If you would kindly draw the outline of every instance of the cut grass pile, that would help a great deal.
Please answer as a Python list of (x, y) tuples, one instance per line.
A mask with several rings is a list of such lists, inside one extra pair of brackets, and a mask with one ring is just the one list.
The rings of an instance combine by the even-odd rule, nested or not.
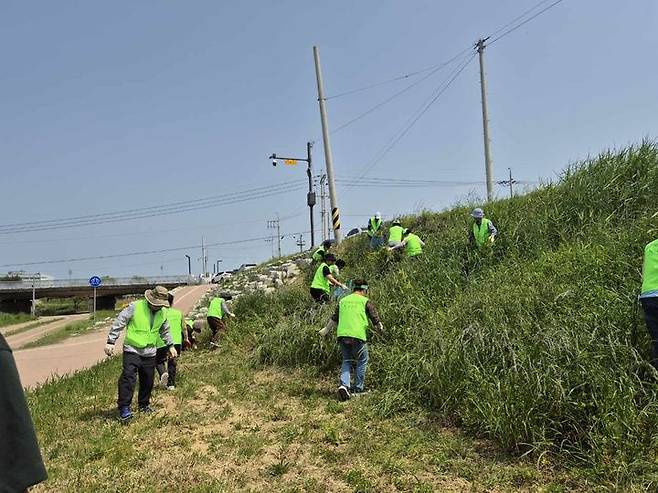
[(29, 394), (28, 398), (51, 479), (34, 491), (112, 492), (139, 491), (233, 492), (237, 491), (276, 492), (473, 491), (586, 491), (587, 479), (529, 461), (510, 460), (488, 441), (469, 437), (456, 429), (444, 426), (427, 412), (415, 408), (384, 419), (378, 411), (377, 403), (390, 397), (376, 392), (348, 403), (338, 403), (333, 396), (334, 383), (311, 369), (278, 370), (272, 368), (257, 370), (251, 366), (243, 343), (226, 345), (218, 351), (185, 352), (180, 362), (180, 378), (176, 392), (155, 390), (152, 403), (158, 412), (152, 416), (137, 415), (128, 426), (117, 422), (115, 406), (116, 380), (120, 371), (120, 358), (114, 358), (78, 375), (43, 386)]
[(96, 321), (92, 320), (91, 314), (88, 319), (76, 321), (47, 334), (40, 338), (24, 345), (21, 349), (25, 349), (55, 344), (71, 337), (80, 335), (95, 327), (98, 322), (106, 322), (117, 314), (114, 310), (102, 310), (97, 312)]
[[(412, 259), (401, 258), (386, 251), (370, 252), (363, 237), (346, 241), (339, 254), (348, 261), (345, 278), (366, 277), (384, 323), (384, 332), (372, 331), (368, 384), (391, 397), (376, 404), (384, 415), (393, 415), (415, 403), (475, 435), (488, 437), (513, 454), (584, 468), (603, 483), (622, 489), (654, 489), (658, 484), (658, 378), (647, 360), (649, 343), (636, 307), (644, 245), (657, 237), (658, 148), (650, 142), (618, 152), (611, 152), (568, 168), (559, 181), (527, 195), (485, 205), (485, 211), (501, 232), (494, 246), (477, 252), (467, 245), (470, 206), (438, 214), (428, 213), (402, 219), (428, 244), (424, 256)], [(308, 365), (336, 372), (339, 359), (334, 339), (321, 340), (317, 334), (334, 307), (316, 307), (310, 300), (305, 285), (268, 297), (250, 297), (239, 300), (235, 311), (243, 314), (240, 326), (255, 335), (259, 362), (290, 367)]]

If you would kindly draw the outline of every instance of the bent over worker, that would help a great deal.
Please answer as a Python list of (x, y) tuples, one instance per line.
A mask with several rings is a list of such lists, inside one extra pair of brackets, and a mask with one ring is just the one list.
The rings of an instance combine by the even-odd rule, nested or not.
[(209, 326), (212, 334), (211, 345), (217, 346), (221, 338), (226, 331), (226, 325), (224, 320), (226, 315), (227, 315), (234, 319), (235, 315), (230, 309), (226, 301), (232, 299), (232, 296), (228, 295), (224, 295), (223, 297), (214, 297), (211, 301), (208, 309), (207, 320)]
[(119, 313), (110, 330), (104, 352), (110, 357), (113, 353), (115, 343), (121, 331), (126, 327), (126, 335), (123, 346), (123, 370), (118, 382), (118, 404), (119, 416), (122, 421), (127, 421), (133, 417), (130, 407), (138, 375), (139, 383), (138, 404), (140, 412), (147, 413), (154, 412), (150, 405), (150, 399), (153, 387), (156, 358), (156, 347), (159, 335), (165, 343), (170, 357), (175, 358), (179, 355), (174, 346), (167, 320), (168, 290), (161, 286), (157, 286), (153, 289), (145, 292), (145, 298), (132, 303)]
[(315, 272), (310, 288), (310, 294), (314, 300), (321, 303), (328, 302), (330, 298), (331, 286), (338, 286), (347, 289), (347, 286), (336, 279), (331, 272), (331, 266), (335, 265), (336, 257), (332, 254), (327, 254), (324, 261), (319, 265)]
[(470, 215), (474, 218), (472, 229), (469, 233), (469, 242), (479, 248), (486, 244), (488, 242), (493, 243), (498, 232), (492, 221), (485, 217), (484, 211), (480, 208), (475, 208)]
[(400, 220), (394, 220), (389, 230), (388, 239), (388, 247), (394, 247), (401, 243), (403, 236), (406, 231), (401, 225)]
[(319, 248), (313, 253), (312, 258), (313, 262), (321, 262), (325, 260), (325, 257), (331, 248), (333, 244), (332, 240), (325, 240)]
[[(319, 333), (324, 336), (335, 328), (342, 356), (342, 361), (338, 394), (340, 401), (348, 400), (353, 395), (362, 394), (365, 390), (365, 378), (368, 360), (367, 334), (369, 326), (369, 321), (381, 331), (383, 327), (373, 302), (367, 298), (368, 285), (365, 279), (354, 280), (353, 293), (343, 298), (339, 303), (334, 314), (326, 326)], [(354, 369), (354, 386), (351, 385), (351, 374)]]
[[(163, 339), (159, 336), (156, 353), (156, 369), (159, 375), (161, 387), (171, 390), (175, 390), (175, 384), (177, 372), (177, 358), (173, 358), (169, 357), (169, 352)], [(179, 355), (182, 351), (183, 341), (189, 344), (187, 333), (184, 329), (183, 325), (183, 316), (180, 310), (173, 308), (174, 298), (173, 294), (169, 293), (168, 300), (170, 306), (167, 310), (166, 318), (169, 325), (171, 337), (175, 348)]]
[(410, 228), (407, 228), (404, 233), (404, 238), (401, 242), (394, 246), (389, 248), (389, 250), (396, 250), (404, 248), (407, 257), (414, 257), (422, 254), (425, 244), (418, 236), (414, 234)]

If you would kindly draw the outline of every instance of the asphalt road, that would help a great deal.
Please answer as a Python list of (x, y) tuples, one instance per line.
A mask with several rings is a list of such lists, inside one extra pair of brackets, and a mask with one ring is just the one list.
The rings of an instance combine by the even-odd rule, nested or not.
[[(91, 332), (64, 341), (58, 344), (30, 349), (13, 351), (23, 387), (36, 387), (54, 376), (63, 376), (92, 366), (105, 359), (104, 348), (109, 324)], [(177, 289), (174, 306), (186, 314), (195, 304), (211, 287), (210, 285), (201, 285), (199, 286), (188, 286)], [(118, 343), (123, 341), (119, 339), (115, 353), (121, 353)]]

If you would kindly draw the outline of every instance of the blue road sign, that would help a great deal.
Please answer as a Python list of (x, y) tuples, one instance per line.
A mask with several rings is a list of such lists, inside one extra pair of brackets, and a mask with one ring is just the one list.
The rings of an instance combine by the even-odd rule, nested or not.
[(89, 280), (89, 282), (90, 286), (95, 288), (99, 287), (102, 283), (102, 281), (100, 277), (96, 276), (92, 276)]

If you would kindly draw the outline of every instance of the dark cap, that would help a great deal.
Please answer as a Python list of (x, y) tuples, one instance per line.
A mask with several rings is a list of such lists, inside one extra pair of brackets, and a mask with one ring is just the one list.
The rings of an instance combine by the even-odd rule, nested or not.
[(335, 261), (336, 259), (335, 255), (331, 253), (329, 253), (325, 255), (325, 261)]
[(357, 279), (353, 281), (353, 290), (368, 290), (368, 284), (366, 280), (364, 279)]

